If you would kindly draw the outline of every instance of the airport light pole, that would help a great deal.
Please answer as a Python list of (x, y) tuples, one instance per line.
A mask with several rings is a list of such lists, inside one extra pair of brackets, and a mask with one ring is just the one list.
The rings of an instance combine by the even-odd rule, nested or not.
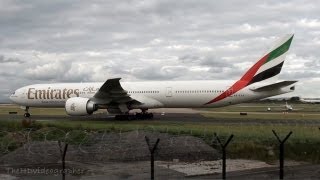
[(154, 180), (154, 153), (157, 147), (160, 140), (159, 137), (153, 147), (150, 145), (150, 142), (148, 137), (146, 136), (145, 135), (145, 139), (147, 143), (149, 151), (150, 151), (151, 163), (151, 180)]
[(280, 150), (279, 154), (280, 168), (279, 175), (279, 179), (283, 179), (284, 175), (284, 144), (290, 136), (292, 133), (292, 131), (289, 132), (286, 137), (282, 140), (280, 140), (279, 136), (277, 134), (273, 129), (272, 131), (273, 133), (276, 137), (279, 142), (280, 146), (279, 145)]
[(222, 179), (226, 179), (226, 148), (234, 136), (233, 134), (230, 135), (226, 143), (224, 144), (222, 143), (220, 139), (215, 132), (214, 135), (216, 138), (221, 147), (222, 151), (222, 162), (223, 160), (222, 165)]

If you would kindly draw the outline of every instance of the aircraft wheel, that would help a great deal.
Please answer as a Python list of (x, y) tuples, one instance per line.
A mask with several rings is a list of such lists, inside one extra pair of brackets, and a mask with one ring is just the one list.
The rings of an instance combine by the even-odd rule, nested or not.
[(31, 116), (30, 113), (26, 113), (25, 112), (24, 117), (30, 117)]

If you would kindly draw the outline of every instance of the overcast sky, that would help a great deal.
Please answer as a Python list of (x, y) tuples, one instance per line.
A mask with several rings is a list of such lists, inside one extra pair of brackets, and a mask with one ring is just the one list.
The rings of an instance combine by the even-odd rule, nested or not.
[(73, 82), (104, 81), (110, 78), (121, 77), (123, 81), (168, 80), (194, 80), (237, 79), (269, 49), (275, 39), (289, 33), (294, 33), (295, 35), (280, 77), (287, 80), (300, 80), (296, 88), (296, 92), (289, 95), (297, 95), (305, 97), (320, 97), (320, 1), (305, 1), (301, 0), (283, 1), (276, 0), (272, 1), (240, 1), (184, 0), (174, 1), (170, 0), (90, 1), (74, 1), (58, 0), (52, 1), (34, 0), (30, 1), (0, 0), (0, 102), (7, 101), (10, 94), (19, 87), (36, 83)]

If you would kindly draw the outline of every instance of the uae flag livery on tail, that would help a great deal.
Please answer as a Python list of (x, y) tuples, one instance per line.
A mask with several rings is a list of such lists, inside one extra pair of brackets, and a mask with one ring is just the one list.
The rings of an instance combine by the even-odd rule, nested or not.
[(278, 40), (273, 47), (269, 50), (267, 54), (265, 55), (244, 74), (241, 79), (236, 82), (228, 89), (210, 101), (205, 104), (210, 104), (221, 100), (227, 97), (232, 95), (245, 87), (254, 83), (260, 82), (271, 78), (277, 76), (280, 72), (284, 62), (287, 53), (289, 49), (294, 35), (290, 34)]
[[(285, 37), (280, 40), (281, 45), (276, 45), (274, 49), (273, 47), (270, 52), (266, 55), (267, 57), (263, 63), (249, 83), (250, 84), (268, 79), (275, 76), (279, 74), (283, 65), (287, 51), (289, 50), (293, 37), (293, 35), (288, 36)], [(287, 41), (282, 41), (285, 40)]]

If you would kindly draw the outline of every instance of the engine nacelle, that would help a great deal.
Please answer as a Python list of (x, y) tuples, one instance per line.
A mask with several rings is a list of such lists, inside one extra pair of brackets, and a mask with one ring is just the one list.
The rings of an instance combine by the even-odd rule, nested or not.
[(93, 102), (88, 99), (90, 98), (76, 97), (72, 97), (67, 100), (65, 104), (65, 109), (68, 115), (76, 116), (80, 116), (89, 115), (93, 113), (93, 112), (97, 110), (97, 105)]

